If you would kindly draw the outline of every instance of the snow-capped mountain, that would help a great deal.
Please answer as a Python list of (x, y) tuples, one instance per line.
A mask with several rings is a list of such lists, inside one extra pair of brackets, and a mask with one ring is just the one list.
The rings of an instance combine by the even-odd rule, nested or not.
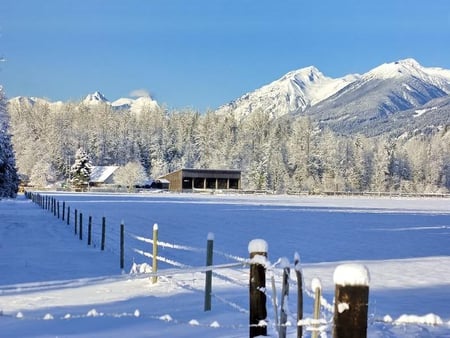
[[(405, 118), (412, 119), (415, 112), (432, 100), (449, 97), (450, 93), (450, 70), (434, 67), (423, 67), (416, 61), (410, 58), (381, 65), (361, 75), (350, 75), (335, 79), (324, 76), (316, 67), (309, 67), (288, 73), (280, 79), (247, 94), (228, 104), (221, 107), (216, 111), (220, 114), (233, 114), (236, 118), (241, 119), (258, 110), (267, 111), (274, 118), (288, 115), (295, 116), (309, 116), (313, 121), (329, 127), (336, 131), (346, 133), (360, 132), (375, 136), (376, 131), (386, 131), (394, 126), (397, 117), (400, 112), (407, 112), (401, 116), (405, 124), (410, 123)], [(446, 114), (441, 114), (439, 120), (442, 124), (449, 123), (445, 118)], [(373, 128), (377, 124), (384, 124), (384, 128)], [(420, 119), (416, 119), (414, 125)]]
[(301, 112), (332, 95), (350, 83), (359, 78), (359, 75), (349, 75), (342, 78), (333, 79), (325, 76), (316, 68), (312, 66), (293, 71), (288, 73), (279, 79), (252, 92), (246, 94), (234, 101), (221, 107), (216, 111), (220, 114), (232, 113), (238, 118), (242, 118), (254, 112), (259, 110), (267, 112), (273, 117), (279, 117), (288, 113)]
[(82, 102), (84, 104), (90, 105), (94, 105), (102, 103), (104, 103), (108, 104), (109, 102), (108, 100), (101, 92), (97, 91), (91, 94), (88, 94)]
[(419, 108), (434, 99), (446, 97), (450, 94), (450, 78), (445, 70), (439, 71), (435, 68), (430, 70), (420, 66), (415, 60), (408, 59), (381, 65), (364, 74), (358, 79), (325, 100), (312, 107), (305, 113), (313, 119), (337, 131), (346, 133), (359, 132), (372, 135), (374, 131), (374, 124), (379, 123), (391, 124), (399, 112)]
[(140, 112), (144, 109), (156, 109), (159, 107), (157, 102), (150, 97), (146, 96), (139, 97), (135, 99), (127, 98), (121, 98), (112, 102), (109, 101), (103, 94), (97, 91), (95, 93), (87, 95), (85, 99), (81, 103), (88, 105), (94, 105), (105, 104), (110, 105), (113, 109), (118, 110), (129, 110), (130, 112), (138, 114)]
[[(95, 93), (89, 94), (82, 100), (78, 103), (93, 108), (102, 104), (110, 106), (117, 111), (129, 111), (136, 114), (140, 113), (144, 109), (158, 109), (159, 107), (158, 103), (150, 97), (148, 96), (139, 97), (135, 99), (127, 98), (121, 98), (111, 103), (101, 92), (97, 91)], [(52, 102), (45, 99), (34, 97), (15, 97), (9, 100), (9, 104), (33, 106), (37, 104), (42, 105), (46, 105), (51, 109), (59, 109), (64, 103), (61, 101)]]

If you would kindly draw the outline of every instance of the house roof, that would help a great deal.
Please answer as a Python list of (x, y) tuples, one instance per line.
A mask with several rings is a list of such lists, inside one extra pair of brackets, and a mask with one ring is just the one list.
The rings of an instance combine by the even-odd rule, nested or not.
[(90, 182), (97, 183), (102, 183), (106, 181), (119, 167), (120, 166), (93, 166), (92, 169), (90, 177)]

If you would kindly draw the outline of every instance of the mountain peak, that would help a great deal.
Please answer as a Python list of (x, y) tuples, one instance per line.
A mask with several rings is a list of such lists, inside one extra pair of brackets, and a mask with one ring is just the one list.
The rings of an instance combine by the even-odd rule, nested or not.
[(422, 77), (426, 74), (423, 67), (413, 58), (404, 59), (389, 63), (385, 63), (371, 70), (363, 76), (371, 79), (375, 78), (384, 79), (400, 78), (406, 76), (413, 76)]
[(101, 92), (97, 91), (92, 94), (88, 94), (84, 100), (83, 99), (83, 103), (90, 104), (104, 103), (108, 102), (108, 100)]

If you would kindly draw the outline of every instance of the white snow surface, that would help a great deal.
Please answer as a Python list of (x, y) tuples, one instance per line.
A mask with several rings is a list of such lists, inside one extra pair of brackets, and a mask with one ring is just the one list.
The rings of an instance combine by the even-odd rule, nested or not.
[(347, 286), (369, 286), (370, 282), (370, 277), (368, 269), (364, 265), (358, 264), (342, 264), (337, 267), (333, 275), (333, 280), (336, 285)]
[[(93, 245), (89, 246), (74, 233), (73, 218), (70, 225), (21, 196), (16, 200), (1, 200), (0, 206), (0, 337), (200, 337), (220, 337), (229, 338), (248, 337), (248, 265), (242, 264), (248, 258), (247, 245), (253, 238), (264, 238), (269, 248), (266, 267), (275, 278), (278, 295), (281, 291), (282, 269), (269, 263), (279, 261), (279, 257), (300, 253), (305, 288), (304, 323), (312, 323), (313, 301), (310, 286), (313, 278), (321, 278), (323, 298), (333, 304), (334, 283), (333, 275), (337, 267), (346, 264), (359, 264), (368, 268), (370, 280), (368, 337), (450, 337), (450, 204), (447, 199), (306, 197), (276, 196), (221, 196), (160, 194), (150, 195), (64, 194), (52, 192), (48, 194), (93, 218)], [(203, 312), (204, 291), (205, 235), (214, 231), (215, 241), (212, 311)], [(154, 284), (149, 273), (151, 258), (135, 253), (134, 249), (151, 253), (152, 226), (156, 221), (159, 226), (160, 268), (158, 282)], [(296, 323), (296, 272), (291, 268), (291, 286), (287, 304), (289, 322)], [(126, 265), (123, 272), (119, 267), (119, 224), (123, 218), (126, 225)], [(321, 336), (331, 337), (331, 308), (325, 306), (322, 311)], [(107, 220), (107, 239), (105, 252), (99, 249), (99, 220), (103, 215)], [(277, 336), (271, 301), (267, 301), (269, 336)], [(296, 337), (296, 326), (287, 326), (287, 338)], [(169, 262), (184, 264), (181, 269)], [(311, 333), (305, 327), (306, 338)]]
[(268, 245), (266, 241), (262, 239), (254, 239), (250, 241), (248, 245), (248, 252), (251, 253), (264, 253), (268, 252)]

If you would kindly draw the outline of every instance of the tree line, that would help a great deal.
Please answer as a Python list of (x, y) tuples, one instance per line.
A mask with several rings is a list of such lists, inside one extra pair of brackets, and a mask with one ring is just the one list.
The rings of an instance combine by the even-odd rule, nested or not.
[(256, 111), (244, 118), (210, 112), (203, 114), (191, 110), (169, 111), (163, 108), (145, 107), (137, 114), (126, 110), (117, 110), (106, 104), (90, 105), (74, 102), (49, 105), (45, 102), (11, 101), (8, 107), (13, 141), (19, 172), (29, 178), (31, 182), (49, 183), (63, 180), (67, 178), (77, 150), (81, 147), (86, 150), (93, 165), (125, 165), (131, 162), (140, 162), (149, 176), (155, 178), (183, 167), (190, 168), (242, 169), (242, 188), (254, 190), (268, 190), (280, 193), (302, 191), (316, 192), (331, 191), (363, 192), (367, 191), (424, 193), (446, 192), (450, 191), (450, 131), (448, 125), (436, 133), (427, 135), (421, 134), (406, 137), (394, 138), (387, 136), (369, 138), (363, 135), (341, 135), (319, 127), (307, 117), (272, 119), (267, 112)]

